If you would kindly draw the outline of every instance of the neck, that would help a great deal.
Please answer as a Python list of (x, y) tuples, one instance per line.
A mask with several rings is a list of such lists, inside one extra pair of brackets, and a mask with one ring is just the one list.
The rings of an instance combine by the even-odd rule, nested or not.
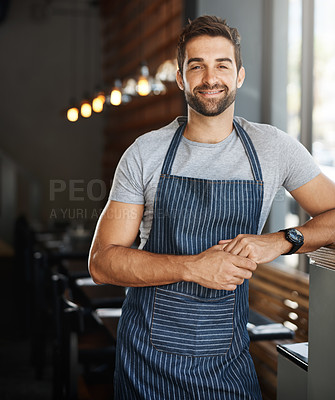
[(229, 136), (233, 129), (234, 104), (233, 104), (228, 108), (221, 114), (217, 116), (213, 117), (207, 117), (200, 114), (196, 112), (188, 106), (188, 119), (187, 126), (185, 130), (184, 135), (187, 139), (197, 142), (208, 143), (218, 143), (222, 141)]

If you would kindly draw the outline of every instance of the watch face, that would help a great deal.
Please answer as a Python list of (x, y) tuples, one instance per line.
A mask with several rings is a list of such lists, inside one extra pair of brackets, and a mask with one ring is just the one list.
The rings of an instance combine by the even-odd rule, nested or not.
[(295, 229), (291, 229), (288, 231), (288, 235), (291, 241), (295, 243), (299, 243), (303, 242), (304, 239), (302, 233)]

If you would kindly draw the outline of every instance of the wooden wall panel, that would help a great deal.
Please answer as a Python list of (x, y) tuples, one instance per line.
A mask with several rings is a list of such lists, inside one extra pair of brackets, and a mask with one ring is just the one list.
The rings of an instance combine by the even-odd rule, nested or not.
[(252, 278), (249, 283), (249, 297), (250, 307), (259, 313), (264, 315), (276, 322), (283, 323), (286, 321), (293, 323), (297, 326), (294, 340), (288, 340), (258, 341), (251, 342), (250, 350), (255, 366), (262, 392), (263, 400), (276, 400), (277, 382), (277, 344), (304, 342), (308, 341), (308, 320), (309, 298), (309, 282), (306, 274), (289, 272), (267, 265), (259, 265)]
[[(138, 76), (140, 64), (143, 60), (148, 64), (151, 76), (155, 74), (160, 64), (166, 60), (176, 58), (176, 45), (183, 23), (183, 1), (177, 0), (111, 0), (103, 0), (101, 4), (101, 12), (103, 23), (103, 75), (106, 88), (111, 88), (116, 78), (124, 79)], [(175, 82), (168, 82), (167, 87), (167, 93), (163, 95), (150, 95), (146, 97), (136, 97), (129, 103), (115, 107), (109, 106), (105, 114), (106, 118), (104, 136), (103, 172), (105, 181), (110, 182), (113, 176), (117, 163), (125, 150), (139, 135), (167, 124), (173, 120), (176, 116), (184, 114), (184, 99)]]

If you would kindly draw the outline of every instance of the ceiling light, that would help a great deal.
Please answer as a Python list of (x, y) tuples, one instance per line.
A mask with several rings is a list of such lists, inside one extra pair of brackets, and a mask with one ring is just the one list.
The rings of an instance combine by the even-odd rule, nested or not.
[(114, 86), (111, 92), (110, 97), (110, 103), (115, 106), (117, 106), (121, 104), (122, 100), (122, 93), (121, 88), (122, 90), (122, 84), (120, 80), (118, 79), (116, 80), (115, 81)]
[(111, 91), (110, 100), (110, 102), (112, 105), (117, 106), (121, 104), (122, 98), (122, 94), (120, 90), (121, 89), (115, 88)]
[(88, 100), (84, 100), (81, 104), (80, 112), (81, 116), (85, 118), (89, 118), (92, 114), (92, 109), (91, 105)]
[(147, 65), (142, 65), (140, 74), (139, 78), (137, 82), (136, 90), (139, 95), (142, 96), (146, 96), (150, 93), (151, 89), (151, 86), (149, 74), (149, 70)]
[(123, 93), (126, 95), (132, 96), (136, 95), (136, 87), (137, 83), (135, 79), (131, 78), (130, 78), (125, 81), (123, 89)]
[(67, 110), (67, 117), (68, 121), (72, 122), (76, 122), (77, 121), (79, 116), (79, 112), (78, 108), (74, 107), (72, 107)]
[(103, 109), (105, 102), (105, 96), (103, 92), (99, 92), (93, 100), (92, 103), (92, 108), (94, 112), (99, 113), (103, 111)]
[(155, 77), (161, 80), (162, 81), (175, 81), (176, 77), (177, 67), (177, 63), (176, 59), (172, 60), (167, 60), (160, 65), (157, 70)]

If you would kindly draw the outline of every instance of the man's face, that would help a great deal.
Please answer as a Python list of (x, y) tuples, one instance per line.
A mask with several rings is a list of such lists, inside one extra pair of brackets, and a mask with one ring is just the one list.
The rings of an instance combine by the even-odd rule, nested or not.
[(235, 60), (234, 47), (230, 41), (223, 37), (211, 37), (206, 35), (194, 38), (187, 43), (183, 68), (183, 76), (178, 70), (177, 77), (177, 82), (179, 87), (184, 91), (186, 100), (189, 106), (196, 112), (205, 116), (215, 116), (221, 114), (234, 103), (237, 89), (241, 87), (243, 83), (245, 74), (243, 66), (238, 73)]

